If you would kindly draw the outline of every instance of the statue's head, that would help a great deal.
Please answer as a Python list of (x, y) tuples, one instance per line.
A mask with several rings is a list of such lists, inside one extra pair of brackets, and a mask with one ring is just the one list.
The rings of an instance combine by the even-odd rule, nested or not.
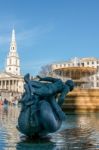
[(75, 85), (73, 81), (72, 80), (68, 80), (64, 83), (69, 86), (71, 92), (73, 90)]

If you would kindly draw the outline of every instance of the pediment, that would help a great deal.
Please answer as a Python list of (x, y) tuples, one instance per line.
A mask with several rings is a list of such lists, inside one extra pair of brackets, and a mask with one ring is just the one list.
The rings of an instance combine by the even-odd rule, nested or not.
[(11, 76), (6, 73), (0, 73), (0, 78), (10, 78)]
[(6, 72), (1, 72), (0, 75), (0, 79), (4, 78), (2, 79), (6, 78), (4, 79), (8, 78), (6, 79), (11, 78), (22, 78), (20, 75), (20, 77), (16, 75)]

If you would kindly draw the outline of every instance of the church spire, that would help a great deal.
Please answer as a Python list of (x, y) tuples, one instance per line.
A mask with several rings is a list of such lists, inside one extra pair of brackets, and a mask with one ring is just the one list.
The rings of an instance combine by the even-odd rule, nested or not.
[(7, 58), (6, 65), (6, 72), (9, 72), (16, 75), (20, 75), (20, 61), (17, 51), (16, 40), (15, 35), (15, 31), (13, 28), (12, 33), (10, 46), (10, 50)]
[(16, 40), (15, 35), (15, 30), (13, 28), (12, 33), (10, 46), (10, 52), (17, 52)]
[(15, 39), (15, 31), (13, 27), (12, 34), (12, 42), (13, 42), (17, 41)]

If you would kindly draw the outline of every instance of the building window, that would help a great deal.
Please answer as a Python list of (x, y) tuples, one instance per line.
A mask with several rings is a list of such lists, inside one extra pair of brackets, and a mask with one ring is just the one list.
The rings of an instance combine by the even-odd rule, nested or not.
[(99, 87), (99, 82), (97, 82), (97, 87)]
[(99, 64), (99, 61), (97, 61), (97, 64)]
[(94, 62), (91, 63), (94, 64)]
[(11, 68), (8, 69), (11, 70)]
[(80, 63), (78, 63), (78, 66), (80, 66)]
[(84, 63), (81, 63), (81, 66), (84, 66)]
[(87, 65), (89, 65), (89, 62), (87, 62)]
[(99, 66), (97, 66), (97, 71), (99, 71)]
[(12, 50), (14, 50), (14, 47), (11, 47)]
[(16, 67), (16, 72), (18, 70)]
[(91, 81), (91, 86), (94, 87), (94, 83), (92, 82)]

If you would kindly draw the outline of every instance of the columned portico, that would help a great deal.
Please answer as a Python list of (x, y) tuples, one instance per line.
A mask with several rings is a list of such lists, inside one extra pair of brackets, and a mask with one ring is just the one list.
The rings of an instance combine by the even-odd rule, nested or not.
[[(10, 80), (7, 79), (3, 80), (5, 79), (0, 79), (0, 90), (5, 90), (11, 92), (9, 91), (13, 92), (17, 92), (21, 93), (19, 92), (23, 93), (23, 84), (24, 82), (22, 77), (19, 81), (19, 79), (8, 79)], [(19, 85), (19, 83), (20, 83), (20, 84)]]

